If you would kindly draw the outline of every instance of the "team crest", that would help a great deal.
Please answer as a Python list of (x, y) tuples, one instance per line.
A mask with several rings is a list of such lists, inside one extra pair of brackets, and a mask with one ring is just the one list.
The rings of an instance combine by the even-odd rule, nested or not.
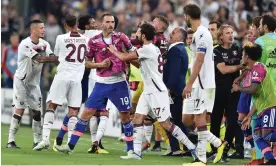
[(237, 56), (237, 51), (235, 50), (232, 52), (234, 56)]

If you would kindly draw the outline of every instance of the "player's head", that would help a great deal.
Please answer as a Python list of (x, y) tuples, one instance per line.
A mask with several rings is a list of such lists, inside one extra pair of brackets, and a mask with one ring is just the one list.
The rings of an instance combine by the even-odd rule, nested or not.
[(151, 24), (145, 23), (146, 24), (142, 24), (138, 29), (136, 33), (136, 37), (137, 41), (139, 41), (142, 45), (144, 42), (145, 41), (149, 41), (153, 40), (153, 39), (155, 35), (155, 30), (153, 26)]
[(67, 14), (65, 17), (65, 26), (64, 24), (65, 28), (66, 29), (70, 31), (74, 28), (77, 29), (77, 17), (76, 16), (71, 14)]
[(262, 16), (262, 17), (260, 21), (260, 25), (259, 28), (261, 35), (262, 35), (269, 32), (274, 32), (276, 28), (276, 21), (275, 17), (269, 15), (266, 15)]
[(38, 37), (36, 38), (40, 38), (44, 37), (45, 33), (45, 28), (44, 23), (40, 20), (32, 20), (30, 23), (30, 31), (31, 35)]
[(191, 28), (191, 21), (194, 20), (200, 20), (201, 16), (201, 10), (199, 6), (195, 4), (189, 4), (185, 6), (184, 9), (184, 17), (187, 24), (187, 26)]
[(251, 28), (253, 37), (259, 37), (260, 35), (259, 27), (260, 25), (260, 21), (262, 17), (260, 16), (255, 17), (253, 18)]
[(187, 37), (187, 33), (183, 28), (177, 27), (170, 33), (170, 38), (169, 43), (172, 44), (178, 42), (185, 42)]
[(155, 28), (156, 32), (165, 32), (167, 29), (169, 25), (169, 21), (168, 21), (167, 17), (159, 15), (157, 16), (153, 19), (152, 27), (153, 26)]
[(211, 21), (209, 24), (209, 27), (208, 28), (212, 36), (213, 40), (217, 40), (217, 36), (218, 30), (220, 27), (221, 26), (219, 22), (215, 21)]
[(255, 44), (251, 42), (248, 42), (244, 44), (243, 49), (242, 63), (246, 65), (249, 65), (247, 64), (251, 61), (252, 62), (258, 61), (261, 58), (262, 54), (262, 47), (259, 45), (255, 45)]
[(106, 13), (101, 16), (102, 29), (104, 32), (111, 33), (114, 31), (115, 27), (115, 18), (112, 14), (108, 13)]
[(17, 33), (12, 33), (10, 37), (10, 42), (11, 46), (13, 46), (14, 47), (19, 45), (19, 34)]
[(81, 30), (90, 30), (97, 29), (97, 25), (95, 20), (92, 16), (88, 15), (83, 15), (85, 16), (81, 16), (78, 21), (78, 28)]
[(188, 28), (187, 32), (187, 36), (186, 40), (185, 44), (186, 42), (186, 45), (190, 46), (191, 45), (194, 32), (191, 28)]
[(232, 44), (234, 40), (233, 31), (233, 27), (229, 25), (225, 24), (223, 25), (219, 28), (217, 38), (219, 46), (220, 45), (228, 44)]
[(132, 30), (131, 34), (130, 39), (136, 39), (136, 31), (134, 30)]

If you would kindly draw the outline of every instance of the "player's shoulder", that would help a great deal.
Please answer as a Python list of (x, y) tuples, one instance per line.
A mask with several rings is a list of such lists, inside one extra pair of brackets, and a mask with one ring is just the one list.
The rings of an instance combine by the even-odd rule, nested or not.
[(24, 45), (32, 43), (31, 42), (31, 41), (30, 37), (27, 37), (21, 41), (19, 45)]
[(253, 67), (254, 70), (261, 71), (266, 71), (267, 70), (265, 64), (264, 64), (260, 62), (256, 62)]
[(82, 34), (88, 37), (91, 38), (103, 32), (101, 31), (103, 30), (85, 30), (84, 34)]
[(39, 43), (46, 44), (46, 45), (50, 45), (49, 42), (48, 42), (45, 40), (41, 38), (39, 38)]
[(96, 44), (94, 43), (102, 42), (103, 41), (102, 37), (102, 33), (100, 33), (90, 38), (89, 41), (91, 44)]
[(125, 33), (121, 32), (113, 32), (112, 35), (113, 37), (123, 39), (127, 39), (125, 38), (129, 39), (128, 38)]

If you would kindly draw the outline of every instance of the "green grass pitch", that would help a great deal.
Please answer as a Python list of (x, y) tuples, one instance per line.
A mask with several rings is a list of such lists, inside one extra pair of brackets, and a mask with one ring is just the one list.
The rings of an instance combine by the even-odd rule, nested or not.
[[(32, 150), (32, 143), (33, 139), (32, 130), (30, 127), (21, 126), (16, 136), (16, 141), (17, 145), (21, 147), (21, 149), (7, 149), (6, 145), (8, 137), (8, 125), (2, 125), (1, 128), (2, 131), (1, 136), (1, 156), (2, 160), (1, 161), (2, 165), (180, 165), (184, 163), (188, 163), (192, 161), (192, 157), (165, 157), (161, 156), (165, 151), (161, 153), (159, 152), (147, 152), (143, 154), (143, 160), (121, 160), (119, 157), (127, 154), (123, 151), (125, 144), (120, 142), (115, 138), (103, 137), (103, 144), (105, 149), (109, 151), (109, 154), (88, 154), (87, 151), (91, 143), (89, 134), (84, 134), (80, 139), (75, 149), (73, 154), (69, 155), (63, 154), (58, 152), (54, 152), (50, 147), (50, 149), (37, 152)], [(231, 160), (228, 164), (237, 165), (241, 165), (249, 160)], [(51, 146), (54, 139), (57, 134), (57, 131), (51, 131)]]

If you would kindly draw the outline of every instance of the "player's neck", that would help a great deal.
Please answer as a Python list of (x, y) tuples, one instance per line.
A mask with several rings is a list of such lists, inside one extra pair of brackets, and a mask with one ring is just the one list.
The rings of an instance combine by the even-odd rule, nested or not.
[(70, 32), (78, 32), (78, 30), (75, 26), (74, 28), (68, 28), (67, 30)]
[(248, 62), (248, 68), (251, 69), (252, 69), (252, 68), (256, 62), (256, 61), (251, 60), (249, 61)]
[(230, 43), (224, 43), (222, 46), (223, 48), (228, 49), (232, 47), (232, 44)]
[(201, 20), (191, 20), (191, 27), (194, 32), (198, 30), (197, 29), (201, 24)]
[(150, 40), (151, 41), (144, 40), (143, 43), (143, 45), (147, 45), (153, 42)]
[(32, 34), (30, 36), (32, 42), (34, 43), (38, 43), (39, 41), (39, 37), (36, 36)]
[(103, 37), (106, 38), (110, 38), (112, 33), (107, 32), (103, 31)]

